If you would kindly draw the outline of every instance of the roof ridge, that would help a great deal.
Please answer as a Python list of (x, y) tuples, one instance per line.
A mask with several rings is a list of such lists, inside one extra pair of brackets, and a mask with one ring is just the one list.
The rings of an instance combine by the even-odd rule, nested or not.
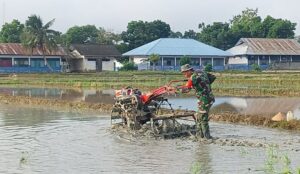
[[(157, 43), (152, 46), (147, 52), (148, 55), (153, 48), (154, 50), (154, 48), (158, 43), (162, 41), (161, 37), (160, 39), (158, 39)], [(156, 41), (156, 40), (155, 39), (155, 41)], [(154, 42), (154, 41), (153, 40), (153, 42)]]

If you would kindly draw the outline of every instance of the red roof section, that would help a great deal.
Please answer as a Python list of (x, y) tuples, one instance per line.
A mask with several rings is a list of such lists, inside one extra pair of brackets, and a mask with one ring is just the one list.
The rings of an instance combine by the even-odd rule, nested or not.
[[(22, 44), (18, 43), (0, 43), (0, 55), (26, 55), (41, 56), (43, 55), (41, 49), (36, 49), (38, 48), (33, 49), (33, 51), (31, 54), (31, 50), (24, 47)], [(45, 56), (62, 56), (67, 55), (63, 48), (60, 46), (58, 46), (58, 48), (50, 53), (50, 51), (46, 49)]]

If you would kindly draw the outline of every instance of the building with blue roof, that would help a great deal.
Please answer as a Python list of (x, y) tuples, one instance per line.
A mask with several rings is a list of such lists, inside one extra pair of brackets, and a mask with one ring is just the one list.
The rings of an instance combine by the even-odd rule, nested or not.
[(188, 56), (191, 60), (191, 64), (194, 68), (198, 69), (208, 64), (212, 65), (214, 70), (224, 70), (225, 64), (225, 59), (231, 55), (230, 53), (211, 46), (205, 44), (200, 42), (192, 39), (166, 38), (161, 38), (124, 53), (123, 56), (129, 56), (134, 63), (138, 65), (138, 70), (144, 70), (151, 69), (153, 65), (148, 60), (149, 56), (153, 54), (157, 54), (160, 56), (160, 60), (155, 64), (155, 70), (179, 70), (180, 66), (180, 59), (184, 56)]

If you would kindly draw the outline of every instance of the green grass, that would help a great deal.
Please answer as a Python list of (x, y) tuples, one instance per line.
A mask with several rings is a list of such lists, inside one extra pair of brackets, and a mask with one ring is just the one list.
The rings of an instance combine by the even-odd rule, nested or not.
[[(299, 174), (300, 170), (300, 168), (294, 169), (293, 169), (291, 165), (291, 161), (288, 155), (287, 154), (280, 151), (279, 152), (279, 147), (276, 145), (271, 145), (266, 148), (266, 158), (262, 170), (255, 170), (258, 171), (263, 171), (264, 173), (271, 174)], [(241, 153), (242, 157), (247, 158), (248, 155), (251, 155), (251, 153), (250, 153), (244, 149), (241, 149)]]
[(201, 169), (202, 167), (200, 162), (194, 162), (191, 167), (190, 170), (190, 174), (201, 174), (202, 172), (201, 173), (202, 170)]
[(267, 155), (266, 153), (267, 158), (265, 162), (265, 172), (268, 173), (272, 174), (277, 173), (287, 174), (291, 174), (296, 173), (294, 174), (299, 174), (299, 169), (294, 170), (291, 166), (291, 161), (287, 154), (284, 154), (279, 152), (277, 147), (273, 146), (271, 146), (267, 148)]

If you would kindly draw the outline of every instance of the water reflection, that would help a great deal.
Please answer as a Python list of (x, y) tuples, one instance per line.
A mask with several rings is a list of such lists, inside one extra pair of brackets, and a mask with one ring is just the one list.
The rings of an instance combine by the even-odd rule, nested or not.
[[(42, 124), (51, 122), (55, 120), (66, 119), (64, 118), (72, 119), (76, 120), (78, 115), (82, 115), (79, 113), (73, 112), (69, 112), (67, 116), (64, 112), (62, 112), (50, 109), (42, 108), (36, 108), (18, 107), (11, 105), (0, 105), (0, 126), (4, 126), (11, 127), (11, 126), (18, 127), (33, 127), (38, 126)], [(83, 116), (82, 118), (81, 116), (80, 120), (84, 120)]]
[[(101, 117), (97, 115), (63, 112), (34, 108), (27, 108), (15, 107), (10, 107), (7, 105), (0, 105), (0, 173), (10, 174), (33, 173), (55, 173), (78, 174), (87, 173), (91, 174), (104, 173), (170, 173), (175, 174), (188, 173), (194, 161), (200, 164), (202, 173), (215, 173), (219, 174), (228, 173), (251, 173), (262, 168), (260, 167), (265, 164), (265, 149), (261, 148), (230, 146), (222, 146), (218, 144), (205, 144), (186, 139), (158, 140), (143, 138), (131, 139), (131, 135), (113, 134), (109, 131), (110, 123), (109, 116)], [(233, 140), (250, 140), (254, 142), (267, 142), (271, 144), (279, 144), (279, 147), (285, 151), (292, 161), (291, 166), (294, 168), (299, 166), (300, 156), (294, 154), (299, 152), (294, 150), (299, 148), (299, 134), (292, 134), (289, 132), (235, 125), (225, 124), (211, 123), (212, 135), (224, 139), (230, 137), (237, 137)], [(26, 159), (24, 163), (19, 163), (22, 156)], [(245, 152), (244, 157), (242, 157), (241, 150)], [(253, 172), (248, 172), (250, 168)]]
[(113, 103), (113, 90), (99, 90), (77, 89), (68, 89), (46, 88), (13, 88), (1, 87), (0, 89), (0, 93), (15, 96), (20, 96), (39, 97), (53, 99), (59, 99), (71, 101), (79, 101), (95, 103), (101, 102), (106, 103)]
[[(212, 111), (222, 112), (227, 111), (234, 112), (242, 114), (257, 115), (273, 116), (279, 112), (285, 112), (292, 111), (296, 117), (300, 119), (300, 98), (286, 97), (217, 97), (215, 102), (212, 108)], [(64, 89), (42, 88), (12, 88), (0, 87), (0, 93), (3, 93), (15, 96), (20, 96), (40, 97), (54, 99), (59, 99), (73, 101), (79, 101), (95, 103), (114, 103), (113, 96), (115, 92), (111, 89), (106, 90), (84, 89)], [(170, 97), (170, 101), (175, 108), (187, 109), (191, 109), (195, 110), (197, 109), (195, 97), (174, 97)]]

